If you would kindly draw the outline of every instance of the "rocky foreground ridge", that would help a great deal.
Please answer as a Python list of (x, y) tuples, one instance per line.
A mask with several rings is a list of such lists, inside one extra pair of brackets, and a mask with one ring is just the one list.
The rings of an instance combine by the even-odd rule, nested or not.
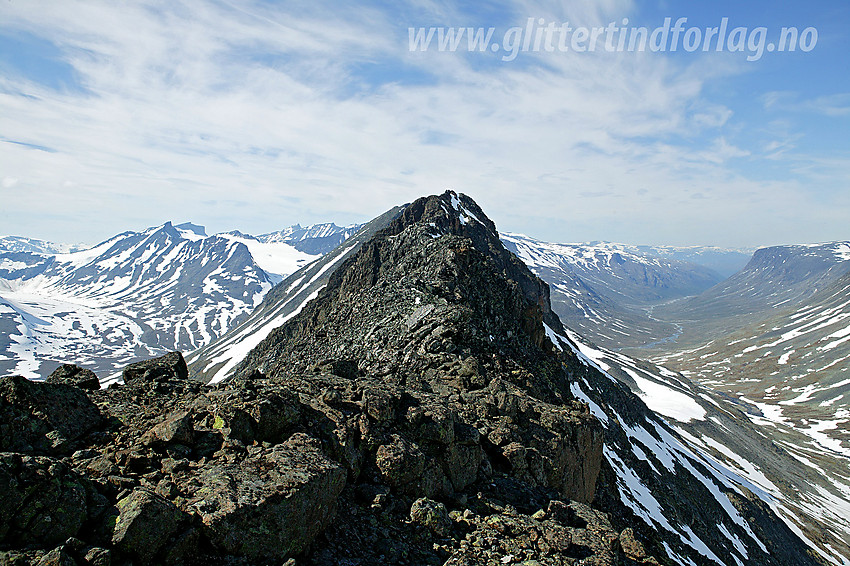
[(470, 198), (450, 193), (416, 200), (333, 273), (326, 288), (296, 316), (270, 334), (239, 364), (235, 377), (213, 386), (188, 379), (186, 364), (179, 352), (126, 367), (122, 384), (96, 390), (86, 370), (64, 365), (42, 384), (14, 376), (0, 379), (0, 563), (17, 564), (411, 564), (817, 564), (803, 543), (746, 488), (721, 479), (700, 456), (678, 448), (670, 431), (628, 389), (579, 356), (549, 304), (549, 288), (501, 245), (494, 225)]

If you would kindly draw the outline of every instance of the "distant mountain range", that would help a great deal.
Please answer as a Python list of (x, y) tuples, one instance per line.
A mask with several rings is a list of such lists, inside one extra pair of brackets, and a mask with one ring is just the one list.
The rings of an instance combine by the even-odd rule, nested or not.
[[(0, 239), (0, 371), (45, 377), (57, 364), (72, 360), (98, 372), (111, 372), (129, 361), (175, 349), (191, 352), (203, 347), (244, 320), (274, 286), (299, 268), (336, 249), (363, 226), (339, 227), (332, 223), (290, 227), (276, 232), (254, 236), (235, 231), (208, 236), (202, 225), (168, 223), (140, 232), (127, 231), (89, 249), (14, 236)], [(634, 329), (649, 326), (643, 332), (647, 337), (659, 333), (632, 305), (696, 293), (720, 278), (705, 267), (668, 259), (652, 258), (627, 246), (608, 244), (551, 246), (520, 235), (505, 235), (503, 241), (531, 264), (549, 268), (562, 279), (552, 285), (556, 310), (579, 331), (599, 340), (592, 328), (602, 328), (598, 320), (583, 318), (586, 312)], [(567, 296), (584, 290), (585, 296), (568, 303)], [(623, 335), (610, 331), (613, 343)]]
[[(585, 244), (556, 244), (544, 242), (520, 234), (503, 234), (502, 239), (506, 247), (518, 255), (533, 271), (551, 286), (553, 308), (568, 327), (604, 346), (615, 349), (643, 345), (676, 332), (675, 325), (654, 319), (646, 313), (659, 304), (675, 299), (699, 294), (721, 281), (723, 277), (706, 266), (679, 259), (675, 248), (661, 249), (662, 255), (654, 255), (655, 248), (600, 242)], [(699, 254), (696, 248), (688, 248), (683, 257), (712, 257)]]
[(279, 232), (254, 237), (237, 232), (208, 236), (200, 225), (167, 223), (141, 232), (124, 232), (88, 250), (13, 236), (0, 239), (0, 373), (17, 373), (31, 377), (44, 376), (61, 363), (72, 361), (102, 374), (111, 372), (127, 362), (172, 350), (193, 351), (229, 329), (261, 303), (267, 292), (287, 275), (320, 257), (318, 253), (309, 253), (298, 249), (326, 250), (351, 234), (355, 227), (341, 228), (329, 223), (305, 228), (298, 226)]
[(277, 232), (261, 235), (256, 238), (263, 242), (269, 243), (284, 242), (302, 252), (314, 255), (321, 255), (331, 251), (353, 235), (361, 228), (363, 224), (355, 224), (344, 227), (339, 227), (332, 223), (322, 223), (303, 227), (298, 224)]
[(18, 252), (44, 254), (62, 254), (85, 250), (89, 247), (83, 244), (64, 244), (29, 238), (18, 236), (5, 236), (0, 238), (0, 250), (7, 252)]

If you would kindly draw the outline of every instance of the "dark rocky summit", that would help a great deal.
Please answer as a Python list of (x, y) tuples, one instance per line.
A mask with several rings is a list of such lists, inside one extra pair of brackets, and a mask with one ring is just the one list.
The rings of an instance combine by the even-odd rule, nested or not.
[[(632, 447), (625, 428), (606, 427), (572, 391), (577, 381), (593, 384), (594, 403), (615, 403), (624, 427), (653, 418), (636, 397), (583, 361), (556, 336), (565, 332), (549, 305), (548, 287), (501, 245), (494, 225), (469, 198), (451, 193), (416, 201), (336, 270), (319, 296), (256, 347), (238, 367), (235, 377), (212, 387), (189, 379), (180, 353), (126, 367), (123, 384), (90, 391), (66, 384), (34, 383), (15, 376), (0, 380), (0, 564), (284, 564), (288, 565), (477, 564), (573, 565), (662, 564), (715, 562), (661, 528), (654, 529), (619, 497), (624, 482), (610, 462), (622, 462), (618, 450)], [(660, 471), (656, 491), (675, 512), (680, 524), (716, 549), (743, 548), (750, 564), (814, 564), (804, 547), (770, 511), (743, 498), (736, 501), (745, 516), (758, 517), (753, 527), (732, 526), (704, 484)], [(763, 550), (744, 533), (749, 527), (764, 540)]]

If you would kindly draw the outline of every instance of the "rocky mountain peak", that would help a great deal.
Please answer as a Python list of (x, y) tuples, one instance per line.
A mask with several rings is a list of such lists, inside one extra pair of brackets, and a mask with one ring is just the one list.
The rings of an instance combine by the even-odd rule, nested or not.
[(327, 287), (297, 316), (269, 335), (242, 363), (237, 372), (246, 375), (256, 370), (273, 378), (295, 371), (303, 371), (330, 359), (344, 359), (361, 374), (385, 376), (394, 383), (438, 391), (467, 391), (482, 387), (497, 373), (548, 400), (568, 398), (568, 379), (543, 326), (562, 328), (551, 310), (548, 286), (502, 246), (494, 225), (471, 198), (449, 191), (439, 196), (424, 197), (408, 205), (400, 215), (349, 258), (331, 275)]

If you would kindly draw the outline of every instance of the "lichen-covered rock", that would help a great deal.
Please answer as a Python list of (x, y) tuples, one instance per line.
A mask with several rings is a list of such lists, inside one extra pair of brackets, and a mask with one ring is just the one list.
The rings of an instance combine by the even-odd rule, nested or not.
[(183, 410), (172, 413), (148, 431), (142, 439), (145, 444), (174, 444), (191, 445), (194, 439), (194, 427), (191, 412)]
[(95, 373), (89, 369), (85, 369), (73, 364), (63, 364), (51, 373), (44, 381), (48, 383), (62, 383), (68, 385), (73, 385), (83, 389), (96, 390), (100, 388), (100, 383)]
[(398, 398), (385, 390), (376, 389), (372, 390), (367, 390), (363, 395), (363, 403), (365, 412), (369, 417), (378, 422), (389, 422), (395, 419), (398, 402)]
[(92, 547), (85, 552), (84, 559), (88, 566), (111, 566), (112, 561), (111, 558), (111, 551), (108, 549), (100, 547)]
[(385, 482), (392, 486), (403, 486), (417, 480), (422, 476), (425, 466), (425, 457), (418, 447), (398, 435), (393, 435), (392, 442), (378, 447), (376, 455), (376, 464)]
[(138, 487), (129, 495), (118, 502), (119, 513), (113, 531), (112, 542), (118, 550), (131, 557), (140, 564), (151, 564), (166, 544), (181, 528), (189, 518), (173, 504), (151, 491)]
[(273, 443), (279, 443), (285, 440), (288, 434), (300, 418), (300, 404), (298, 398), (287, 392), (275, 392), (264, 396), (259, 402), (253, 404), (249, 409), (249, 413), (255, 423), (256, 435), (259, 440)]
[(30, 545), (41, 548), (51, 548), (78, 534), (88, 517), (90, 488), (85, 485), (85, 480), (63, 463), (53, 458), (5, 453), (0, 453), (0, 548), (12, 546), (22, 547)]
[(36, 564), (36, 566), (78, 566), (78, 562), (71, 553), (64, 546), (60, 546), (46, 553)]
[(236, 440), (243, 444), (251, 444), (255, 438), (255, 430), (257, 423), (247, 411), (247, 410), (237, 406), (225, 405), (214, 412), (213, 428), (220, 431), (227, 438), (231, 438)]
[(188, 369), (185, 360), (180, 352), (171, 352), (163, 356), (157, 358), (136, 362), (125, 367), (122, 373), (122, 377), (125, 383), (136, 380), (151, 381), (160, 381), (172, 379), (177, 380), (184, 380), (188, 378)]
[(284, 443), (249, 456), (237, 464), (215, 464), (204, 468), (199, 477), (201, 486), (188, 504), (201, 518), (210, 542), (224, 552), (244, 556), (253, 562), (281, 560), (303, 551), (318, 533), (327, 527), (335, 512), (338, 498), (345, 485), (346, 471), (322, 453), (318, 443), (298, 432)]
[(72, 449), (72, 443), (102, 423), (102, 414), (82, 389), (69, 385), (30, 381), (20, 376), (0, 378), (0, 451), (31, 452), (45, 454), (66, 453)]
[(451, 525), (448, 513), (444, 504), (427, 498), (420, 498), (413, 502), (410, 511), (410, 517), (411, 521), (426, 527), (438, 535), (443, 536), (449, 532)]
[(647, 558), (647, 554), (645, 549), (641, 542), (635, 538), (634, 531), (630, 528), (625, 528), (620, 534), (619, 539), (620, 545), (626, 557), (632, 560), (641, 561)]

